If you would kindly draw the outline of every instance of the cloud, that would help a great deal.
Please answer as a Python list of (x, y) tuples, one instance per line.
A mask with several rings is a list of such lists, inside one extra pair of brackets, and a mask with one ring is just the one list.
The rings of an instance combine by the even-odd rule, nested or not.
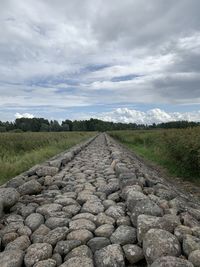
[(152, 109), (145, 112), (144, 112), (137, 110), (125, 108), (117, 108), (115, 110), (97, 115), (97, 118), (107, 121), (112, 121), (116, 122), (129, 123), (146, 124), (159, 123), (173, 121), (178, 121), (182, 120), (195, 121), (200, 122), (200, 111), (196, 112), (182, 112), (184, 113), (176, 112), (167, 112), (158, 108)]
[(15, 115), (16, 120), (17, 119), (24, 118), (30, 118), (30, 119), (34, 118), (34, 115), (33, 114), (25, 113), (21, 114), (17, 112)]
[[(25, 107), (27, 112), (31, 112), (28, 107), (47, 107), (52, 112), (56, 109), (63, 108), (80, 107), (80, 114), (84, 106), (105, 105), (117, 104), (119, 105), (141, 103), (145, 106), (150, 103), (158, 107), (162, 104), (173, 105), (200, 104), (200, 23), (199, 16), (200, 0), (168, 0), (128, 0), (124, 1), (116, 0), (105, 1), (101, 0), (92, 1), (88, 0), (60, 1), (46, 0), (20, 0), (1, 0), (0, 17), (1, 24), (0, 33), (0, 105), (8, 110), (11, 106), (19, 107), (18, 113)], [(8, 118), (5, 113), (3, 118)]]

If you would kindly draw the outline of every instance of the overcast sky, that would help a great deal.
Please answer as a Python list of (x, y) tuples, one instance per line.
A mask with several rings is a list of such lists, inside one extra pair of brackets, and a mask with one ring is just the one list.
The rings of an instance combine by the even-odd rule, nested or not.
[(81, 119), (93, 117), (117, 121), (147, 123), (184, 119), (200, 121), (200, 21), (199, 16), (200, 4), (199, 0), (101, 0), (0, 0), (0, 120), (13, 120), (17, 117), (44, 117), (50, 119)]

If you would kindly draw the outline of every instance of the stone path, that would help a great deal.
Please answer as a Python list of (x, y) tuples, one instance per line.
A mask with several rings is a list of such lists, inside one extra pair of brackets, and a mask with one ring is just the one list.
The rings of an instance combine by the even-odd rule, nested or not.
[(105, 134), (101, 134), (94, 139), (73, 148), (68, 152), (60, 155), (39, 166), (35, 167), (13, 179), (0, 188), (0, 267), (54, 267), (58, 266), (65, 267), (140, 267), (144, 266), (159, 267), (200, 267), (200, 207), (190, 199), (187, 194), (170, 185), (134, 156)]

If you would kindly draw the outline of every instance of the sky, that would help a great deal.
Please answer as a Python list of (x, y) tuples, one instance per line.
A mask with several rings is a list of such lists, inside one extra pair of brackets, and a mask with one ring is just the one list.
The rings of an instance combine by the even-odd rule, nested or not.
[(75, 0), (71, 1), (61, 0), (0, 0), (0, 120), (4, 121), (22, 117), (44, 117), (48, 119), (56, 119), (60, 121), (66, 119), (87, 119), (91, 117), (112, 121), (144, 123), (150, 124), (175, 120), (187, 120), (200, 121), (200, 21), (199, 16), (200, 4), (199, 0), (109, 0)]

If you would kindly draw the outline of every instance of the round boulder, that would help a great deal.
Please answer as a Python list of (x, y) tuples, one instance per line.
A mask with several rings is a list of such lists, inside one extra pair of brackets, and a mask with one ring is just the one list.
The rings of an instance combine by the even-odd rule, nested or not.
[(116, 244), (112, 244), (114, 245), (109, 245), (106, 247), (95, 252), (95, 253), (94, 257), (96, 266), (101, 267), (108, 267), (112, 266), (119, 267), (125, 267), (125, 263), (124, 259), (123, 252), (120, 245)]
[(9, 208), (13, 206), (18, 200), (20, 196), (20, 195), (17, 191), (16, 189), (12, 188), (0, 188), (0, 202), (2, 202), (4, 208)]
[(23, 255), (24, 255), (22, 250), (6, 250), (8, 251), (1, 252), (0, 255), (0, 266), (5, 267), (21, 267), (23, 263)]
[(110, 238), (111, 242), (111, 243), (116, 244), (124, 245), (127, 244), (131, 244), (136, 243), (137, 237), (136, 229), (130, 226), (124, 225), (120, 225), (113, 233)]
[(193, 264), (186, 260), (179, 258), (171, 256), (164, 256), (166, 257), (162, 257), (156, 260), (150, 267), (194, 267)]
[(143, 252), (148, 264), (152, 264), (155, 260), (163, 256), (179, 256), (181, 253), (181, 249), (180, 244), (178, 240), (174, 235), (167, 231), (159, 229), (150, 229), (145, 235), (143, 241)]
[(196, 250), (192, 252), (191, 252), (188, 259), (194, 266), (195, 267), (199, 267), (200, 265), (200, 250)]
[(25, 221), (25, 225), (29, 227), (32, 231), (35, 231), (40, 225), (44, 223), (44, 218), (41, 214), (37, 213), (33, 213), (31, 214), (27, 217)]
[(41, 260), (45, 260), (51, 257), (52, 255), (52, 247), (50, 244), (44, 243), (35, 243), (28, 247), (26, 254), (24, 258), (24, 262), (26, 267), (31, 267), (36, 263)]

